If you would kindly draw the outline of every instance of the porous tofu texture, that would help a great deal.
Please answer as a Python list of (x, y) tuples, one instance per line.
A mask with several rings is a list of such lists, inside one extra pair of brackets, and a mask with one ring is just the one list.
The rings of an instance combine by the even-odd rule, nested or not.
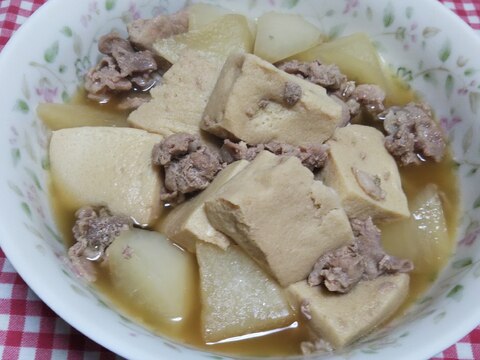
[(347, 217), (334, 190), (325, 186), (319, 181), (314, 181), (313, 174), (294, 157), (281, 157), (265, 151), (259, 154), (250, 164), (221, 188), (205, 205), (208, 218), (213, 227), (230, 237), (269, 272), (284, 286), (306, 278), (319, 256), (345, 244), (353, 239), (352, 231)]
[(389, 319), (405, 300), (409, 287), (409, 275), (402, 273), (392, 275), (385, 275), (370, 281), (363, 281), (356, 285), (348, 294), (334, 294), (320, 286), (310, 287), (305, 280), (289, 286), (287, 290), (292, 301), (298, 307), (302, 306), (308, 313), (311, 318), (307, 323), (317, 336), (327, 341), (335, 348), (342, 348), (368, 333), (383, 322)]
[(139, 129), (107, 127), (80, 127), (54, 131), (50, 143), (50, 159), (52, 179), (55, 191), (62, 196), (64, 203), (74, 210), (87, 205), (105, 205), (114, 213), (124, 214), (133, 218), (140, 224), (151, 225), (161, 212), (160, 191), (162, 181), (158, 170), (152, 166), (152, 150), (154, 145), (162, 140), (161, 135), (151, 134)]
[[(254, 55), (248, 54), (234, 54), (227, 59), (206, 107), (201, 126), (205, 130), (222, 138), (239, 139), (251, 144), (265, 143), (275, 141), (296, 145), (303, 145), (323, 142), (330, 138), (336, 128), (341, 122), (341, 106), (328, 96), (324, 88), (280, 70), (271, 64)], [(286, 96), (287, 88), (295, 90), (296, 95), (300, 95), (296, 102), (294, 97), (287, 100)]]
[(283, 290), (247, 255), (234, 244), (225, 251), (215, 246), (201, 242), (197, 242), (197, 259), (199, 264), (202, 311), (201, 315), (204, 339), (208, 342), (213, 342), (233, 337), (287, 326), (294, 321), (293, 313), (288, 303)]
[(341, 198), (342, 204), (349, 217), (363, 218), (371, 216), (374, 221), (379, 222), (393, 221), (408, 218), (410, 214), (408, 208), (407, 199), (403, 191), (399, 172), (395, 161), (385, 148), (383, 133), (371, 127), (359, 125), (350, 125), (336, 130), (333, 137), (327, 143), (330, 148), (329, 158), (322, 173), (322, 178), (325, 184), (335, 189)]
[(215, 85), (218, 76), (222, 68), (223, 62), (210, 56), (204, 55), (200, 52), (186, 51), (180, 58), (163, 76), (162, 83), (151, 90), (152, 99), (130, 114), (128, 120), (133, 127), (139, 128), (166, 136), (181, 132), (199, 134), (199, 125), (209, 97)]
[(227, 236), (213, 228), (207, 218), (204, 207), (205, 202), (214, 196), (221, 187), (250, 163), (245, 160), (240, 160), (231, 164), (221, 171), (207, 188), (194, 197), (177, 206), (165, 217), (159, 230), (163, 233), (170, 239), (191, 252), (195, 252), (195, 242), (202, 241), (214, 244), (225, 250), (229, 246), (230, 242)]

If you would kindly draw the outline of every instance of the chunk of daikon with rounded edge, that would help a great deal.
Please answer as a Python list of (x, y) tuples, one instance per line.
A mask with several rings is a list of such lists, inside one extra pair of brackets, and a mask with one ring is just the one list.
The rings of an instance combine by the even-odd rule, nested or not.
[(252, 259), (236, 246), (231, 246), (225, 251), (213, 245), (198, 242), (196, 250), (200, 272), (203, 336), (206, 342), (212, 342), (243, 335), (282, 327), (290, 324), (293, 320), (293, 315), (282, 290)]
[(153, 47), (158, 55), (164, 58), (171, 63), (175, 63), (180, 58), (180, 54), (187, 48), (193, 50), (209, 53), (218, 58), (225, 59), (233, 52), (242, 52), (251, 53), (253, 48), (254, 39), (250, 30), (246, 17), (238, 14), (228, 14), (196, 30), (194, 30), (165, 39), (160, 39), (154, 43)]
[(116, 289), (126, 297), (130, 299), (156, 320), (176, 320), (183, 319), (191, 313), (193, 306), (194, 292), (196, 288), (195, 283), (195, 262), (193, 256), (177, 247), (161, 234), (146, 230), (134, 229), (130, 231), (122, 232), (107, 249), (107, 262), (111, 279)]
[(254, 49), (254, 54), (272, 63), (282, 60), (297, 53), (304, 51), (317, 45), (324, 41), (324, 37), (320, 30), (300, 16), (298, 15), (270, 12), (261, 16), (257, 22), (257, 30)]
[(382, 243), (387, 253), (396, 256), (409, 259), (413, 262), (415, 267), (413, 272), (428, 275), (434, 278), (438, 272), (449, 258), (452, 250), (452, 244), (449, 238), (441, 200), (436, 186), (430, 183), (414, 197), (410, 204), (411, 215), (409, 219), (381, 226), (382, 236)]
[(350, 80), (354, 80), (359, 83), (370, 84), (376, 84), (386, 91), (387, 97), (397, 104), (403, 104), (412, 101), (412, 92), (403, 87), (399, 86), (399, 82), (394, 79), (385, 66), (377, 50), (366, 33), (359, 32), (351, 35), (323, 43), (299, 54), (292, 55), (290, 59), (295, 59), (303, 61), (310, 61), (319, 60), (324, 63), (337, 65), (342, 73), (344, 73)]
[(126, 112), (110, 112), (105, 110), (97, 109), (87, 105), (76, 104), (40, 103), (37, 108), (37, 114), (49, 129), (53, 130), (57, 130), (65, 128), (69, 128), (87, 126), (105, 126), (128, 127)]
[[(221, 17), (228, 14), (233, 14), (234, 12), (228, 10), (222, 7), (214, 5), (202, 3), (198, 3), (192, 5), (188, 7), (189, 27), (189, 31), (193, 30), (197, 30), (217, 20)], [(247, 18), (248, 25), (253, 36), (255, 37), (256, 33), (256, 20)]]
[(80, 127), (54, 131), (51, 139), (49, 152), (53, 187), (62, 194), (65, 200), (65, 205), (74, 210), (86, 205), (105, 205), (114, 213), (124, 214), (131, 217), (140, 224), (152, 225), (163, 210), (160, 200), (160, 189), (162, 182), (159, 171), (152, 165), (151, 154), (154, 145), (162, 140), (162, 136), (137, 129), (129, 128), (101, 127)]
[(192, 4), (192, 5), (188, 7), (189, 31), (197, 30), (207, 25), (221, 17), (232, 12), (222, 7), (209, 4), (202, 3)]

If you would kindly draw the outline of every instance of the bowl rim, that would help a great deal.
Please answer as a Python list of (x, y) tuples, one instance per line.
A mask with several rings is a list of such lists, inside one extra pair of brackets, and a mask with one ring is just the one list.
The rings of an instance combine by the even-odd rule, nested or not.
[[(150, 358), (152, 354), (142, 354), (143, 349), (135, 349), (118, 342), (106, 329), (96, 322), (78, 312), (71, 311), (71, 307), (60, 297), (48, 290), (48, 286), (42, 285), (42, 280), (28, 264), (28, 260), (21, 256), (15, 248), (15, 241), (10, 241), (6, 239), (14, 239), (15, 235), (4, 222), (0, 222), (0, 246), (3, 250), (8, 260), (26, 283), (43, 302), (61, 318), (84, 335), (118, 355), (128, 358), (136, 358), (140, 355)], [(450, 328), (450, 331), (439, 334), (434, 340), (420, 350), (412, 349), (404, 354), (410, 359), (427, 359), (437, 354), (455, 343), (474, 329), (480, 322), (480, 306), (468, 316), (459, 318), (455, 326)], [(13, 55), (16, 43), (27, 35), (32, 29), (40, 24), (48, 15), (51, 9), (64, 6), (66, 2), (59, 0), (49, 0), (30, 16), (11, 37), (0, 53), (0, 69), (3, 69)], [(448, 23), (461, 30), (468, 42), (474, 44), (480, 48), (480, 35), (457, 15), (443, 4), (436, 0), (428, 0), (424, 3), (438, 11), (440, 15), (448, 19)], [(7, 202), (0, 204), (1, 214), (6, 210)]]

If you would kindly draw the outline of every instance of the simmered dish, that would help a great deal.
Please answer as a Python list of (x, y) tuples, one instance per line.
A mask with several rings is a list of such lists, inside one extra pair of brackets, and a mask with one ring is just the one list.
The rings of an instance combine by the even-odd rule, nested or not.
[(300, 16), (270, 12), (255, 21), (218, 7), (198, 3), (174, 14), (137, 20), (128, 25), (128, 37), (112, 32), (99, 38), (98, 48), (103, 57), (86, 75), (79, 95), (67, 104), (39, 104), (38, 114), (53, 131), (50, 144), (51, 195), (58, 222), (68, 240), (68, 255), (73, 271), (102, 290), (121, 311), (148, 328), (182, 342), (220, 352), (254, 355), (287, 355), (343, 349), (401, 314), (434, 280), (452, 252), (456, 224), (457, 186), (446, 139), (434, 117), (433, 110), (387, 71), (367, 35), (360, 33), (331, 40)]

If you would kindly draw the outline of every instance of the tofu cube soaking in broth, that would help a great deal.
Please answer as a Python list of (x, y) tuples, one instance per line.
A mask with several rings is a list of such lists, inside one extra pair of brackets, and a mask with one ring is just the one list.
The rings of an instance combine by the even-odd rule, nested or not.
[(448, 145), (431, 108), (390, 72), (368, 36), (362, 32), (331, 40), (316, 24), (298, 15), (270, 12), (254, 20), (228, 9), (205, 4), (193, 4), (175, 13), (131, 21), (126, 27), (128, 37), (115, 32), (102, 34), (97, 42), (101, 60), (86, 73), (79, 92), (69, 104), (40, 104), (36, 112), (52, 131), (49, 148), (52, 203), (59, 228), (63, 230), (71, 269), (107, 296), (119, 312), (153, 332), (204, 350), (235, 356), (283, 356), (326, 351), (341, 351), (399, 316), (427, 289), (453, 253), (459, 191)]

